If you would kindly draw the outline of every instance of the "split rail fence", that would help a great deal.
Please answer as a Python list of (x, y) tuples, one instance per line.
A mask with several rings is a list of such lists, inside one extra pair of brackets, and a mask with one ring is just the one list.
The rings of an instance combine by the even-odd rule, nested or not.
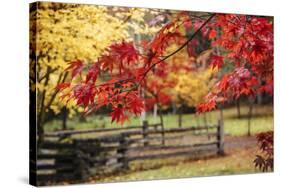
[[(134, 126), (126, 128), (106, 129), (99, 129), (79, 131), (64, 131), (45, 134), (46, 140), (38, 146), (37, 163), (37, 181), (39, 185), (47, 182), (70, 181), (83, 181), (92, 176), (113, 173), (117, 171), (128, 170), (131, 162), (143, 160), (148, 160), (184, 156), (200, 156), (207, 153), (224, 154), (224, 132), (222, 123), (218, 122), (218, 125), (208, 126), (202, 126), (183, 128), (175, 128), (163, 129), (162, 124), (157, 124), (149, 125), (145, 120), (142, 126)], [(82, 138), (75, 138), (75, 135), (88, 134), (103, 133), (106, 132), (116, 132), (111, 134), (96, 137)], [(198, 137), (194, 132), (201, 132)]]

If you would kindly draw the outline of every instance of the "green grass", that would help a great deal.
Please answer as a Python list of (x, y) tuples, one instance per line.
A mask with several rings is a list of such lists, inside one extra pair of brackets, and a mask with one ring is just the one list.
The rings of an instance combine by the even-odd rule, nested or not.
[[(251, 173), (255, 173), (260, 172), (259, 170), (254, 168), (253, 160), (257, 151), (257, 147), (252, 147), (250, 148), (245, 148), (236, 150), (229, 153), (225, 156), (219, 157), (207, 158), (198, 160), (188, 161), (181, 160), (180, 158), (176, 158), (165, 160), (154, 160), (146, 161), (146, 163), (141, 166), (149, 165), (151, 167), (144, 170), (132, 170), (126, 174), (117, 174), (101, 178), (96, 178), (94, 182), (106, 182), (125, 181), (148, 180), (162, 179), (173, 178), (196, 177), (222, 175), (240, 174)], [(154, 163), (163, 164), (157, 167)]]
[[(130, 171), (127, 173), (122, 173), (104, 177), (97, 177), (92, 180), (94, 182), (109, 182), (124, 181), (147, 180), (158, 179), (177, 178), (203, 176), (207, 176), (250, 173), (260, 172), (254, 168), (253, 161), (258, 151), (257, 145), (252, 147), (236, 149), (232, 151), (228, 151), (227, 155), (223, 157), (216, 157), (190, 161), (180, 157), (166, 159), (148, 160), (140, 163), (138, 162), (130, 164)], [(224, 109), (224, 117), (225, 133), (234, 136), (240, 136), (248, 134), (247, 133), (248, 118), (247, 120), (248, 107), (244, 106), (241, 109), (242, 118), (237, 118), (236, 108), (232, 108)], [(272, 106), (256, 106), (253, 112), (253, 116), (251, 122), (251, 133), (253, 134), (270, 130), (273, 130), (273, 110)], [(98, 116), (87, 117), (87, 122), (81, 122), (78, 118), (68, 121), (68, 127), (74, 129), (78, 129), (99, 128), (103, 127), (108, 128), (121, 126), (110, 122), (110, 117), (98, 115)], [(203, 115), (197, 116), (193, 114), (183, 114), (183, 126), (185, 127), (203, 125)], [(178, 116), (170, 114), (168, 115), (164, 115), (164, 124), (166, 128), (178, 127)], [(208, 124), (217, 124), (219, 117), (219, 111), (214, 111), (206, 114), (208, 120)], [(48, 132), (60, 127), (61, 121), (55, 120), (48, 123), (45, 127)], [(126, 122), (123, 126), (140, 125), (140, 120), (136, 117), (131, 117), (130, 122)], [(158, 118), (156, 119), (150, 114), (148, 114), (147, 119), (150, 123), (156, 123), (160, 121)], [(237, 137), (238, 141), (241, 138)]]
[[(78, 129), (101, 128), (112, 128), (125, 127), (133, 125), (140, 125), (140, 119), (137, 117), (131, 117), (128, 122), (123, 125), (119, 125), (115, 123), (111, 123), (110, 117), (106, 115), (93, 115), (88, 117), (86, 122), (80, 121), (78, 117), (68, 121), (68, 128), (78, 130)], [(247, 120), (248, 107), (244, 106), (241, 109), (241, 119), (237, 118), (236, 108), (229, 108), (224, 110), (224, 117), (225, 133), (230, 135), (237, 136), (246, 135), (248, 128), (248, 118)], [(256, 106), (253, 111), (253, 116), (251, 120), (251, 133), (255, 134), (256, 133), (267, 131), (273, 129), (273, 111), (272, 106)], [(188, 114), (183, 114), (183, 126), (186, 127), (204, 125), (203, 115)], [(171, 128), (178, 127), (178, 116), (171, 114), (165, 114), (164, 117), (164, 124), (166, 128)], [(206, 113), (208, 124), (217, 124), (219, 117), (219, 111), (214, 111), (212, 112)], [(45, 131), (52, 131), (60, 128), (61, 122), (60, 120), (54, 120), (45, 124)], [(159, 117), (154, 118), (151, 114), (147, 114), (147, 119), (149, 123), (156, 123), (160, 122)]]

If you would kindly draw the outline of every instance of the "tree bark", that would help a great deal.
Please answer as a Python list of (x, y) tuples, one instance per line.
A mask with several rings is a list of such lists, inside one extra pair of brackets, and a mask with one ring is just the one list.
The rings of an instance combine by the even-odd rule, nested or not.
[(177, 113), (177, 106), (176, 102), (172, 102), (172, 109), (173, 109), (172, 113), (175, 114)]
[(224, 125), (224, 119), (223, 110), (223, 106), (221, 103), (219, 106), (219, 117), (222, 124)]
[(162, 136), (162, 145), (165, 145), (165, 140), (164, 125), (163, 116), (162, 112), (162, 108), (160, 104), (158, 102), (159, 114), (161, 126), (161, 130), (162, 134), (161, 132)]
[(203, 115), (204, 125), (206, 128), (208, 139), (209, 140), (210, 140), (210, 136), (208, 127), (207, 120), (206, 111)]
[(253, 108), (254, 100), (254, 98), (250, 97), (249, 100), (250, 105), (249, 103), (248, 119), (248, 131), (247, 135), (250, 136), (251, 136), (251, 121)]
[(63, 107), (62, 112), (62, 130), (67, 130), (67, 124), (68, 110), (66, 107)]
[[(257, 95), (257, 103), (258, 105), (262, 105), (263, 101), (263, 93), (262, 92), (258, 92)], [(258, 79), (260, 86), (262, 84), (262, 80), (260, 78)]]
[(180, 129), (182, 126), (182, 106), (181, 106), (178, 111), (178, 125)]
[(241, 116), (240, 104), (240, 100), (239, 98), (236, 102), (237, 112), (237, 116), (240, 120)]
[[(37, 116), (37, 122), (38, 138), (38, 142), (40, 143), (44, 141), (44, 130), (43, 126), (45, 118), (45, 109), (46, 111), (45, 104), (46, 90), (44, 90), (41, 95), (41, 99), (39, 109), (40, 109)], [(46, 86), (48, 85), (51, 68), (49, 66), (47, 69), (46, 76), (44, 84), (44, 86)], [(37, 99), (35, 100), (39, 100), (39, 98), (40, 97), (36, 98)], [(38, 97), (39, 95), (38, 93)]]
[[(54, 100), (58, 92), (59, 91), (54, 91), (49, 101), (48, 100), (46, 106), (45, 103), (46, 91), (45, 89), (42, 93), (42, 97), (40, 103), (40, 107), (39, 105), (40, 110), (38, 111), (37, 120), (38, 139), (39, 144), (40, 143), (44, 141), (44, 127), (46, 113), (46, 109), (50, 108), (50, 107)], [(47, 86), (49, 81), (50, 73), (52, 73), (52, 70), (49, 66), (47, 69), (47, 74), (46, 72), (44, 86)], [(58, 84), (62, 81), (64, 82), (68, 74), (69, 73), (63, 73), (65, 74), (60, 74), (57, 82)], [(35, 99), (38, 100), (38, 99), (39, 98)]]
[(203, 116), (204, 125), (207, 126), (207, 122), (206, 111), (205, 113), (204, 111)]
[[(142, 123), (142, 122), (146, 120), (146, 113), (147, 112), (143, 111), (141, 112), (140, 121), (141, 125)], [(144, 99), (145, 95), (145, 89), (142, 87), (141, 86), (139, 93), (140, 92), (141, 95)]]
[(194, 115), (196, 120), (197, 126), (200, 126), (200, 122), (198, 116), (199, 115)]
[(153, 113), (153, 117), (155, 124), (157, 121), (157, 114), (158, 108), (157, 104), (154, 104)]

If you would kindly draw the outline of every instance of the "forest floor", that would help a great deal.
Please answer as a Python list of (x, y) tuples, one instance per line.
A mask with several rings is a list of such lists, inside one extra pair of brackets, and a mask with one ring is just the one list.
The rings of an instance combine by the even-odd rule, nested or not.
[(254, 167), (253, 159), (255, 159), (255, 155), (259, 154), (258, 146), (257, 145), (255, 136), (227, 136), (225, 139), (225, 156), (211, 156), (192, 160), (181, 157), (159, 160), (150, 160), (142, 162), (138, 162), (134, 164), (130, 165), (130, 170), (125, 173), (121, 173), (101, 178), (96, 178), (91, 181), (97, 183), (106, 182), (131, 181), (164, 179), (175, 178), (198, 177), (208, 176), (225, 175), (237, 174), (256, 173), (262, 172)]

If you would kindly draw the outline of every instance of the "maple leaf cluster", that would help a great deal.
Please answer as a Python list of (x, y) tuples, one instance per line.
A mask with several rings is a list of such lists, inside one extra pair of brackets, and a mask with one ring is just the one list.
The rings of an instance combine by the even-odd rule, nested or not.
[(234, 65), (234, 70), (223, 75), (214, 90), (207, 96), (205, 101), (198, 106), (198, 111), (201, 112), (212, 110), (216, 107), (217, 103), (226, 101), (229, 99), (236, 99), (243, 95), (250, 95), (254, 97), (258, 92), (264, 92), (273, 95), (273, 27), (271, 21), (267, 18), (252, 16), (228, 14), (217, 14), (215, 21), (208, 25), (209, 29), (209, 37), (212, 41), (212, 46), (215, 48), (223, 48), (226, 52), (222, 55), (215, 52), (210, 60), (210, 65), (214, 68), (221, 69), (227, 60)]
[(253, 76), (249, 70), (243, 67), (239, 67), (234, 69), (234, 71), (224, 75), (223, 76), (220, 81), (216, 84), (211, 92), (205, 97), (205, 101), (208, 101), (202, 103), (198, 105), (197, 110), (200, 112), (210, 111), (216, 108), (218, 102), (219, 103), (223, 103), (229, 99), (230, 98), (238, 99), (241, 95), (255, 95), (258, 91), (257, 92), (256, 87), (257, 89), (259, 84), (256, 78), (256, 77)]
[[(150, 73), (160, 78), (166, 77), (168, 73), (164, 61), (159, 58), (171, 42), (178, 43), (182, 41), (182, 35), (178, 32), (176, 22), (172, 22), (163, 27), (152, 41), (148, 43), (143, 42), (142, 48), (146, 48), (145, 54), (141, 54), (139, 49), (136, 48), (133, 42), (124, 40), (119, 43), (115, 43), (109, 46), (105, 52), (97, 61), (87, 65), (80, 60), (76, 60), (70, 63), (66, 70), (71, 73), (71, 80), (77, 79), (79, 80), (77, 84), (72, 84), (75, 82), (66, 82), (58, 84), (57, 89), (60, 93), (66, 90), (66, 93), (61, 97), (75, 100), (77, 104), (84, 107), (86, 115), (104, 106), (110, 107), (112, 122), (115, 121), (122, 124), (127, 120), (129, 115), (132, 114), (138, 115), (147, 108), (145, 106), (145, 99), (148, 105), (154, 104), (159, 101), (164, 104), (168, 103), (170, 97), (159, 91), (159, 87), (165, 87), (162, 85), (157, 85), (157, 100), (143, 97), (140, 95), (139, 88), (144, 87), (151, 88), (156, 86), (153, 82), (149, 85), (147, 79), (147, 74)], [(169, 83), (164, 85), (168, 87)]]
[[(127, 118), (129, 114), (139, 114), (144, 110), (149, 109), (153, 104), (157, 103), (168, 104), (171, 99), (164, 91), (165, 88), (173, 88), (176, 84), (167, 80), (167, 76), (172, 72), (176, 73), (179, 69), (183, 69), (187, 70), (187, 66), (177, 66), (169, 65), (165, 60), (174, 55), (179, 51), (186, 47), (187, 51), (200, 45), (200, 41), (194, 37), (199, 34), (211, 41), (211, 47), (214, 48), (213, 53), (209, 61), (210, 66), (214, 69), (221, 70), (227, 62), (234, 64), (234, 69), (230, 72), (224, 74), (220, 79), (211, 92), (205, 97), (205, 101), (197, 106), (198, 112), (208, 111), (216, 108), (217, 104), (226, 101), (231, 98), (237, 99), (242, 95), (255, 95), (259, 92), (266, 92), (273, 95), (273, 33), (272, 24), (269, 19), (260, 17), (228, 14), (214, 14), (206, 20), (199, 20), (193, 21), (185, 14), (179, 13), (178, 18), (164, 25), (151, 41), (142, 41), (140, 46), (137, 47), (132, 41), (123, 41), (114, 43), (107, 48), (105, 52), (97, 61), (87, 65), (80, 60), (72, 61), (66, 70), (71, 72), (71, 80), (75, 79), (79, 80), (77, 84), (72, 84), (75, 82), (62, 83), (57, 86), (58, 92), (68, 91), (63, 96), (68, 98), (68, 100), (73, 99), (80, 105), (84, 107), (87, 114), (104, 106), (110, 107), (112, 120), (123, 123)], [(179, 45), (179, 49), (170, 54), (165, 54), (168, 48), (171, 44), (175, 44)], [(144, 88), (151, 94), (150, 97), (140, 95), (140, 88)], [(195, 30), (191, 36), (187, 37), (187, 35), (182, 33), (183, 27), (187, 30)], [(224, 49), (223, 55), (216, 50), (218, 47)]]
[(262, 155), (256, 155), (256, 159), (254, 161), (256, 167), (263, 171), (266, 171), (273, 170), (274, 166), (273, 159), (273, 148), (274, 150), (273, 143), (273, 131), (268, 131), (270, 132), (261, 133), (257, 135), (258, 144), (259, 144)]

